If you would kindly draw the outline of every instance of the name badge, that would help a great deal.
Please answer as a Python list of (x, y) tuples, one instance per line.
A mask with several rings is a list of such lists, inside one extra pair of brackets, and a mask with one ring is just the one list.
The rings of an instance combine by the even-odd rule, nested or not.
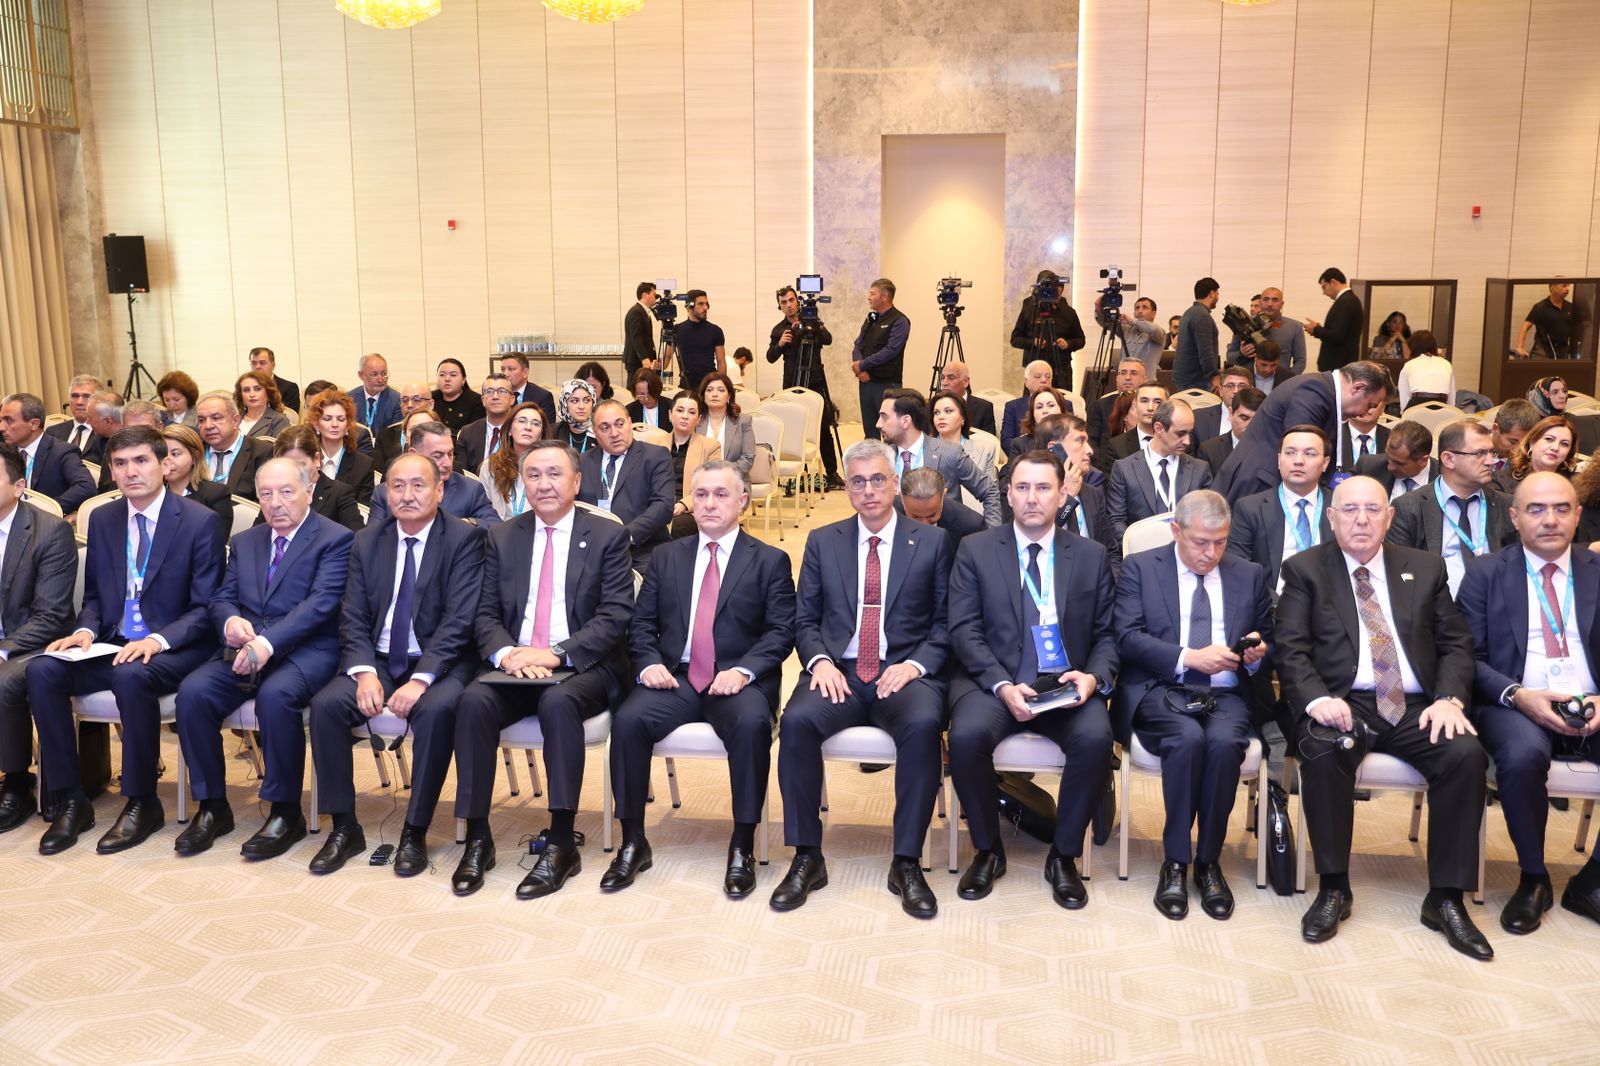
[(142, 614), (140, 597), (130, 597), (125, 600), (123, 616), (124, 620), (124, 634), (130, 642), (147, 638), (152, 634)]
[(612, 502), (610, 498), (602, 498), (597, 500), (596, 506), (609, 513), (612, 509)]
[(1035, 645), (1038, 665), (1041, 672), (1054, 672), (1065, 671), (1068, 667), (1068, 661), (1066, 657), (1058, 623), (1036, 625), (1032, 626), (1032, 634)]
[(1354, 475), (1347, 472), (1335, 472), (1330, 479), (1330, 487), (1337, 488), (1340, 484)]
[(1572, 657), (1554, 657), (1546, 660), (1546, 688), (1560, 693), (1579, 694), (1577, 664)]

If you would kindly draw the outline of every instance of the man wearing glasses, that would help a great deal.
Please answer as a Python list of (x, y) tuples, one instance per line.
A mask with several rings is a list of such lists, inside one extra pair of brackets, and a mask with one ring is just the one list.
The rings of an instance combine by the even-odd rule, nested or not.
[(1490, 554), (1518, 539), (1509, 514), (1509, 498), (1489, 485), (1493, 472), (1494, 451), (1489, 430), (1476, 420), (1464, 418), (1448, 423), (1439, 433), (1440, 466), (1439, 477), (1427, 485), (1394, 501), (1394, 519), (1387, 536), (1390, 543), (1422, 550), (1444, 558), (1451, 596), (1459, 590), (1469, 558)]
[(485, 378), (480, 392), (485, 412), (484, 417), (463, 427), (457, 437), (457, 463), (483, 480), (488, 478), (487, 461), (500, 446), (509, 433), (507, 418), (514, 404), (516, 394), (508, 378), (501, 374), (491, 374)]

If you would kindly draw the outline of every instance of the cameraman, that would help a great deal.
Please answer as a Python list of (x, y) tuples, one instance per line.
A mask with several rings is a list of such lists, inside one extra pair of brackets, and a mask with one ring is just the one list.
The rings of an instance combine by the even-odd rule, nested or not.
[(891, 279), (879, 278), (870, 284), (867, 294), (869, 312), (853, 345), (851, 369), (858, 380), (864, 439), (877, 439), (879, 435), (876, 423), (884, 394), (888, 389), (901, 387), (904, 355), (910, 332), (910, 320), (893, 305), (896, 288)]
[[(1037, 275), (1034, 290), (1024, 301), (1010, 339), (1011, 346), (1022, 351), (1024, 365), (1034, 359), (1043, 359), (1051, 364), (1053, 369), (1053, 384), (1058, 388), (1070, 390), (1073, 386), (1070, 354), (1086, 345), (1086, 338), (1077, 315), (1065, 298), (1059, 276), (1046, 268)], [(1049, 321), (1054, 337), (1053, 351), (1043, 351), (1047, 344), (1040, 322), (1041, 313), (1037, 296), (1041, 286), (1051, 286), (1057, 295), (1044, 313)]]
[[(1283, 292), (1275, 287), (1267, 287), (1260, 293), (1260, 313), (1268, 319), (1268, 337), (1278, 345), (1281, 360), (1291, 376), (1304, 372), (1306, 364), (1306, 345), (1304, 329), (1300, 322), (1282, 318)], [(1226, 350), (1226, 363), (1245, 362), (1257, 356), (1254, 345), (1248, 341), (1242, 343), (1238, 337), (1233, 337)], [(1262, 390), (1270, 393), (1270, 389)]]
[[(834, 440), (837, 410), (831, 399), (823, 361), (822, 349), (832, 344), (831, 333), (820, 319), (810, 325), (800, 322), (800, 302), (794, 286), (786, 286), (778, 293), (778, 302), (784, 318), (772, 328), (766, 358), (769, 363), (783, 362), (782, 388), (786, 389), (797, 386), (810, 389), (820, 394), (824, 400), (820, 449), (829, 490), (844, 488), (838, 474)], [(809, 368), (802, 375), (799, 363), (802, 336), (809, 327), (815, 340), (815, 349)]]
[(626, 379), (630, 381), (640, 368), (655, 369), (657, 355), (651, 318), (651, 311), (658, 298), (655, 284), (648, 282), (640, 282), (636, 289), (636, 304), (631, 307), (625, 316), (624, 329), (625, 334), (623, 358)]
[(709, 300), (705, 290), (694, 289), (685, 294), (687, 305), (687, 320), (676, 327), (677, 350), (682, 377), (681, 389), (697, 391), (703, 378), (712, 373), (726, 373), (725, 339), (721, 328), (708, 321)]
[[(1150, 297), (1140, 297), (1134, 303), (1132, 316), (1119, 316), (1125, 356), (1137, 359), (1145, 365), (1147, 380), (1155, 380), (1159, 369), (1160, 355), (1165, 346), (1166, 332), (1156, 323), (1157, 305)], [(1095, 320), (1105, 330), (1111, 329), (1111, 319), (1102, 306), (1103, 294), (1097, 294), (1095, 301)]]

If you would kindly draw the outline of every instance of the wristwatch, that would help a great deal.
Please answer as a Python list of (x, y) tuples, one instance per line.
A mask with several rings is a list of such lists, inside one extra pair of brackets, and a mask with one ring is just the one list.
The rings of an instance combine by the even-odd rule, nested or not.
[(1509, 708), (1515, 708), (1515, 697), (1523, 688), (1522, 684), (1513, 683), (1505, 689), (1500, 698), (1500, 702), (1505, 706)]
[(564, 643), (560, 642), (553, 642), (549, 647), (550, 651), (563, 661), (567, 658), (567, 655)]

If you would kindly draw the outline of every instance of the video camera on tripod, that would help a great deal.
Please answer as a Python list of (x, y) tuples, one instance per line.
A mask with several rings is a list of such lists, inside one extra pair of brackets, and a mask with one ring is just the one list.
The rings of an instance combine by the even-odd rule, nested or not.
[(1239, 342), (1240, 348), (1239, 360), (1245, 362), (1253, 360), (1254, 355), (1244, 355), (1243, 346), (1247, 343), (1258, 347), (1271, 339), (1269, 334), (1270, 322), (1263, 314), (1252, 315), (1237, 305), (1229, 304), (1224, 308), (1223, 321)]
[(965, 308), (959, 304), (960, 297), (958, 290), (972, 287), (972, 281), (954, 277), (945, 277), (938, 282), (936, 297), (937, 305), (947, 325), (953, 325)]
[(687, 304), (687, 296), (675, 294), (676, 279), (657, 279), (658, 298), (651, 310), (655, 318), (662, 324), (664, 336), (674, 330), (678, 309), (675, 302), (681, 301)]
[(1038, 315), (1052, 314), (1062, 294), (1062, 279), (1057, 275), (1047, 270), (1041, 272), (1034, 284), (1031, 293)]
[(1124, 290), (1137, 290), (1136, 283), (1123, 280), (1123, 270), (1118, 266), (1113, 264), (1099, 270), (1099, 277), (1107, 282), (1106, 286), (1097, 291), (1101, 298), (1099, 304), (1100, 309), (1105, 312), (1108, 318), (1115, 319), (1120, 317), (1120, 309), (1124, 303)]
[(831, 297), (823, 295), (824, 281), (822, 275), (801, 275), (796, 278), (795, 288), (798, 305), (798, 330), (802, 336), (813, 334), (820, 320), (819, 303), (831, 303)]

